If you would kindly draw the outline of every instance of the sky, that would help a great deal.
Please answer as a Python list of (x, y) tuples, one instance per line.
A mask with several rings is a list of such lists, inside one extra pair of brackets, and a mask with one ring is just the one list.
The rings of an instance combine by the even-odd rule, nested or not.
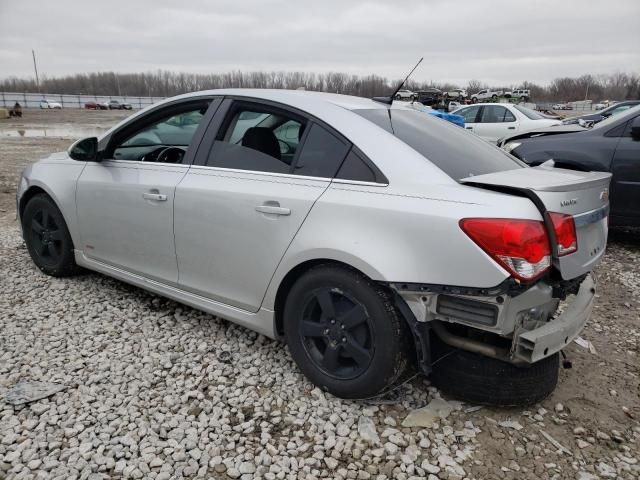
[(526, 80), (545, 84), (557, 77), (621, 72), (640, 73), (640, 0), (389, 0), (385, 1), (305, 0), (169, 0), (0, 0), (0, 78), (34, 76), (31, 49), (36, 51), (40, 75), (52, 76), (99, 71), (136, 72), (163, 70), (203, 73), (219, 73), (233, 70), (266, 71), (344, 72), (361, 75), (376, 74), (395, 80), (404, 76), (421, 56), (425, 59), (412, 78), (417, 81), (449, 82), (463, 86), (473, 78), (492, 85), (512, 86)]

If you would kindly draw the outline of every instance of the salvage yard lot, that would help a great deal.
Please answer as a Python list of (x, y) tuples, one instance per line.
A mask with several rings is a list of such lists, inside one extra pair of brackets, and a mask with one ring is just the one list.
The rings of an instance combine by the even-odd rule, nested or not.
[[(28, 257), (15, 220), (15, 185), (21, 168), (40, 157), (67, 148), (73, 136), (103, 130), (125, 116), (126, 112), (65, 110), (61, 111), (26, 110), (22, 120), (0, 120), (0, 478), (134, 478), (345, 478), (552, 479), (637, 478), (640, 474), (640, 232), (629, 229), (611, 230), (607, 256), (597, 270), (599, 292), (594, 314), (582, 336), (593, 344), (595, 352), (573, 344), (566, 350), (574, 368), (561, 371), (559, 387), (549, 399), (527, 410), (480, 408), (449, 401), (451, 412), (428, 427), (401, 427), (410, 410), (425, 406), (440, 394), (420, 375), (387, 396), (365, 401), (343, 401), (315, 389), (298, 371), (284, 345), (227, 322), (100, 275), (90, 273), (70, 279), (52, 279), (39, 272)], [(67, 388), (51, 397), (25, 406), (13, 406), (2, 398), (19, 381), (57, 382)]]

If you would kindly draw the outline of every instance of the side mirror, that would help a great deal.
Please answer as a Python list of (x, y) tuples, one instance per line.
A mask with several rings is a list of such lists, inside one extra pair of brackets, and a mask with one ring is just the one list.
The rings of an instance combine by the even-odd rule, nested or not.
[(97, 137), (89, 137), (76, 141), (68, 150), (69, 157), (75, 160), (82, 161), (97, 161), (98, 143)]
[(640, 140), (640, 116), (637, 116), (633, 121), (631, 127), (631, 135), (634, 140)]

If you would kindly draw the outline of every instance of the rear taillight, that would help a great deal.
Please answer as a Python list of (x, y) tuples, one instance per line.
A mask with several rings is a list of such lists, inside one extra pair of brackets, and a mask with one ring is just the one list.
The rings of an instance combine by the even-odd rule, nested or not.
[(543, 222), (532, 220), (506, 219), (474, 218), (460, 220), (460, 226), (467, 235), (497, 262), (516, 278), (523, 281), (530, 281), (538, 277), (550, 268), (551, 262), (550, 243)]
[(548, 212), (553, 225), (557, 242), (557, 249), (559, 257), (574, 253), (577, 249), (577, 238), (574, 220), (572, 216), (560, 213)]

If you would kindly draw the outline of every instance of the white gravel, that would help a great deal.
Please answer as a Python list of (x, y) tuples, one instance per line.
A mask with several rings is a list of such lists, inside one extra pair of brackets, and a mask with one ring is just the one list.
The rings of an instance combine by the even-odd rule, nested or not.
[[(40, 273), (31, 262), (15, 227), (0, 228), (0, 479), (56, 478), (60, 479), (153, 478), (157, 480), (177, 478), (304, 479), (426, 479), (505, 478), (636, 478), (640, 473), (637, 458), (640, 427), (607, 434), (608, 440), (582, 429), (565, 426), (570, 438), (580, 437), (573, 455), (609, 445), (588, 461), (558, 452), (539, 433), (540, 427), (569, 417), (566, 406), (531, 412), (468, 410), (453, 401), (451, 415), (436, 420), (430, 428), (407, 428), (400, 426), (411, 409), (424, 407), (439, 394), (419, 377), (385, 398), (370, 402), (341, 401), (313, 387), (298, 371), (284, 345), (214, 317), (93, 273), (67, 279), (52, 279)], [(68, 387), (49, 398), (19, 407), (2, 401), (3, 393), (20, 381), (54, 382)]]

